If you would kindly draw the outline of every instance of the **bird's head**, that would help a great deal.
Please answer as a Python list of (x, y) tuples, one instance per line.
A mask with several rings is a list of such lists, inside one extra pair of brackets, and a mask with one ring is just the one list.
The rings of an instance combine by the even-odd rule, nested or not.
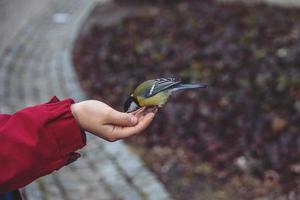
[(124, 107), (123, 108), (125, 112), (129, 113), (139, 109), (140, 107), (137, 100), (134, 97), (132, 93), (127, 99), (124, 104)]

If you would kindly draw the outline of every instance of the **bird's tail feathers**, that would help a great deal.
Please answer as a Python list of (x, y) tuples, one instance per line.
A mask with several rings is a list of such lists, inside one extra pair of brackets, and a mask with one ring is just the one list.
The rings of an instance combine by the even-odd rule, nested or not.
[(204, 88), (208, 87), (208, 84), (204, 83), (192, 84), (185, 84), (182, 83), (175, 85), (174, 88), (171, 89), (171, 92), (174, 92), (179, 90), (188, 89)]

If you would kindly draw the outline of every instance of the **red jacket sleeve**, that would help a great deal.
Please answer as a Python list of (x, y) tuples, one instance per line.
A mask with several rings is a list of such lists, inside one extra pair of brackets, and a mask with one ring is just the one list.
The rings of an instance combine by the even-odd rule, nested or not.
[(82, 148), (85, 144), (85, 135), (81, 130), (79, 126), (76, 122), (70, 110), (70, 105), (75, 102), (71, 99), (67, 99), (60, 102), (55, 96), (50, 102), (27, 108), (19, 111), (12, 115), (0, 115), (0, 194), (22, 187), (36, 179), (42, 176), (50, 173), (77, 159), (80, 155), (74, 151)]

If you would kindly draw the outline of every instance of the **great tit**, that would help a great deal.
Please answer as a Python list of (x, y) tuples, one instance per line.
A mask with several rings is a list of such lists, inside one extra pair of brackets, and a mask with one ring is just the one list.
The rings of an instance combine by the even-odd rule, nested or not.
[(167, 101), (170, 95), (174, 92), (180, 90), (186, 89), (205, 88), (209, 85), (205, 83), (189, 84), (185, 84), (178, 80), (174, 78), (162, 78), (158, 79), (148, 80), (140, 84), (134, 91), (127, 99), (125, 103), (123, 108), (125, 112), (132, 112), (137, 110), (142, 107), (148, 107), (155, 106), (162, 107)]

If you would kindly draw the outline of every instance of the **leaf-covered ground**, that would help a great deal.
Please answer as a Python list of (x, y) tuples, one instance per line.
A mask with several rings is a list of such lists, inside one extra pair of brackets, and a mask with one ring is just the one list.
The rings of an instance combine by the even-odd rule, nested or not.
[[(210, 87), (206, 90), (190, 91), (173, 96), (165, 107), (161, 109), (153, 123), (146, 133), (132, 138), (128, 141), (142, 156), (146, 163), (158, 176), (172, 194), (178, 199), (252, 199), (258, 197), (279, 198), (279, 193), (288, 193), (294, 199), (300, 191), (300, 24), (300, 9), (285, 9), (263, 5), (222, 4), (207, 0), (199, 1), (188, 0), (165, 4), (160, 1), (143, 7), (144, 11), (137, 16), (128, 16), (117, 25), (105, 28), (97, 24), (79, 38), (74, 49), (74, 61), (82, 84), (91, 98), (100, 99), (119, 109), (126, 98), (135, 86), (145, 80), (160, 77), (179, 77), (186, 82), (208, 82)], [(92, 17), (97, 18), (97, 11)]]

